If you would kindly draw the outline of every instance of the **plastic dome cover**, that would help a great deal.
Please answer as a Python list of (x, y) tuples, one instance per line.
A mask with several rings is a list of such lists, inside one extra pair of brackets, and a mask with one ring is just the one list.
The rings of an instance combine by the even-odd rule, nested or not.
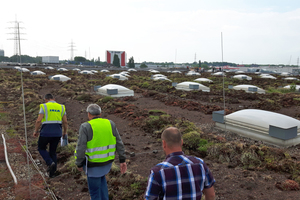
[(261, 75), (261, 78), (272, 79), (277, 79), (277, 78), (271, 75)]
[(201, 90), (205, 92), (210, 92), (210, 88), (203, 85), (199, 83), (186, 81), (187, 82), (184, 82), (177, 84), (175, 88), (179, 90), (189, 91), (194, 90)]
[(289, 76), (291, 74), (288, 72), (283, 72), (279, 75), (284, 76)]
[[(287, 89), (291, 89), (291, 85), (288, 85), (283, 88)], [(298, 90), (300, 89), (300, 85), (295, 85), (297, 91)]]
[(93, 74), (93, 72), (87, 70), (83, 70), (83, 71), (78, 72), (81, 74)]
[(128, 80), (128, 78), (127, 77), (120, 74), (111, 74), (113, 75), (108, 75), (109, 77), (116, 78), (120, 80)]
[(130, 77), (131, 76), (127, 73), (129, 72), (120, 72), (119, 74), (126, 77)]
[(91, 70), (92, 73), (97, 73), (99, 72), (95, 70)]
[(41, 71), (38, 70), (36, 71), (31, 72), (32, 75), (43, 75), (47, 74)]
[(233, 78), (241, 80), (252, 80), (252, 77), (250, 77), (246, 75), (240, 74), (241, 75), (237, 75), (233, 76)]
[(282, 79), (287, 80), (298, 80), (296, 81), (300, 80), (294, 77), (287, 77)]
[(162, 81), (166, 80), (171, 82), (171, 80), (166, 77), (154, 77), (153, 80), (155, 81), (162, 80)]
[(104, 69), (99, 72), (111, 72), (108, 70)]
[(254, 127), (257, 129), (261, 129), (263, 131), (268, 131), (269, 129), (269, 125), (272, 125), (278, 127), (284, 128), (284, 129), (297, 126), (297, 128), (299, 133), (300, 127), (300, 121), (291, 117), (281, 114), (273, 112), (263, 110), (253, 109), (245, 109), (226, 115), (226, 123), (233, 123), (239, 125), (240, 125), (251, 128)]
[(193, 71), (189, 71), (186, 75), (188, 76), (195, 75), (202, 75), (200, 73)]
[[(257, 93), (262, 93), (264, 94), (265, 92), (266, 91), (256, 86), (252, 85), (236, 85), (238, 86), (234, 86), (233, 89), (238, 90), (243, 90), (247, 92), (254, 92), (252, 91), (251, 90), (253, 88), (257, 88)], [(250, 88), (250, 91), (249, 89)]]
[(15, 66), (14, 69), (18, 69), (17, 70), (22, 68), (18, 66)]
[(136, 72), (137, 70), (130, 68), (132, 69), (128, 69), (128, 71), (132, 71)]
[(58, 69), (56, 70), (58, 71), (69, 71), (65, 68), (60, 68)]
[(134, 96), (134, 91), (127, 88), (123, 86), (115, 84), (109, 84), (102, 87), (98, 88), (97, 93), (106, 96), (119, 97), (130, 96)]
[(161, 74), (156, 74), (152, 76), (154, 77), (152, 78), (163, 77), (167, 77), (165, 75)]
[(44, 69), (53, 70), (54, 68), (50, 66), (48, 66)]
[(159, 71), (155, 70), (150, 70), (151, 73), (161, 73)]
[(75, 71), (82, 71), (80, 69), (76, 68), (72, 69)]
[(70, 80), (72, 79), (64, 75), (58, 74), (59, 75), (55, 75), (51, 77), (51, 80), (56, 80), (56, 79), (63, 82), (66, 81)]
[(26, 68), (21, 68), (17, 70), (20, 71), (25, 72), (29, 72), (31, 71)]
[(180, 71), (176, 70), (174, 71), (170, 72), (172, 73), (182, 73)]
[(193, 81), (204, 82), (214, 82), (212, 80), (205, 78), (198, 78)]
[[(211, 75), (218, 76), (222, 76), (223, 74), (223, 72), (217, 72)], [(224, 75), (225, 77), (225, 72)]]

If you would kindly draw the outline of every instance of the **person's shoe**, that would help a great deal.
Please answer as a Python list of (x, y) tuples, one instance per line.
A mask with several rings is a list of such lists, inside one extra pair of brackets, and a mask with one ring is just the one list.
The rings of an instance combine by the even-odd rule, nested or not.
[(58, 171), (53, 172), (55, 173), (49, 175), (50, 178), (53, 178), (58, 176), (62, 173)]
[(49, 173), (49, 177), (53, 176), (55, 171), (55, 163), (53, 162), (52, 161), (51, 165), (48, 166), (47, 172)]

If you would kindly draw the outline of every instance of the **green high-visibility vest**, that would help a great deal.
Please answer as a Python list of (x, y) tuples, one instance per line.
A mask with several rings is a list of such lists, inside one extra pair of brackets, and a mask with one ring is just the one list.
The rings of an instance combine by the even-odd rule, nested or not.
[(115, 156), (116, 146), (116, 137), (113, 135), (110, 121), (106, 119), (98, 118), (89, 121), (87, 122), (91, 125), (93, 132), (93, 136), (92, 140), (87, 142), (87, 148), (85, 154), (87, 155), (89, 163), (90, 162), (94, 162), (99, 163), (106, 162), (112, 160), (114, 160)]
[(55, 102), (47, 102), (49, 103), (41, 104), (40, 103), (40, 108), (42, 108), (44, 112), (44, 116), (41, 122), (43, 123), (41, 124), (62, 124), (62, 120), (63, 116), (65, 113), (65, 106), (57, 103)]

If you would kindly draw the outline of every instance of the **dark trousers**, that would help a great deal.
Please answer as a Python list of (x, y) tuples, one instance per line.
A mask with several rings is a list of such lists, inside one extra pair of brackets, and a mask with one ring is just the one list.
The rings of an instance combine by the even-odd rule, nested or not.
[[(61, 137), (44, 137), (40, 136), (38, 142), (38, 150), (40, 154), (43, 158), (48, 166), (53, 162), (55, 163), (55, 170), (56, 172), (57, 164), (57, 159), (56, 150)], [(49, 144), (49, 153), (47, 150), (47, 144)]]

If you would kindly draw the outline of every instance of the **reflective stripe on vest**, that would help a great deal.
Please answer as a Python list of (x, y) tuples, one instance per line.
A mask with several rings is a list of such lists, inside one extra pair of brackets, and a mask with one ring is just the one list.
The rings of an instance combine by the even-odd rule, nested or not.
[(44, 116), (42, 120), (42, 124), (62, 124), (62, 119), (65, 112), (65, 108), (64, 105), (59, 104), (54, 102), (50, 102), (48, 103), (42, 104), (39, 106), (43, 109), (44, 113)]
[(112, 160), (115, 158), (116, 144), (116, 139), (112, 132), (111, 124), (109, 120), (100, 118), (95, 118), (97, 119), (93, 119), (88, 122), (90, 124), (93, 131), (93, 136), (92, 140), (88, 141), (87, 144), (87, 149), (85, 153), (87, 155), (88, 159), (89, 162), (93, 162), (100, 163)]

